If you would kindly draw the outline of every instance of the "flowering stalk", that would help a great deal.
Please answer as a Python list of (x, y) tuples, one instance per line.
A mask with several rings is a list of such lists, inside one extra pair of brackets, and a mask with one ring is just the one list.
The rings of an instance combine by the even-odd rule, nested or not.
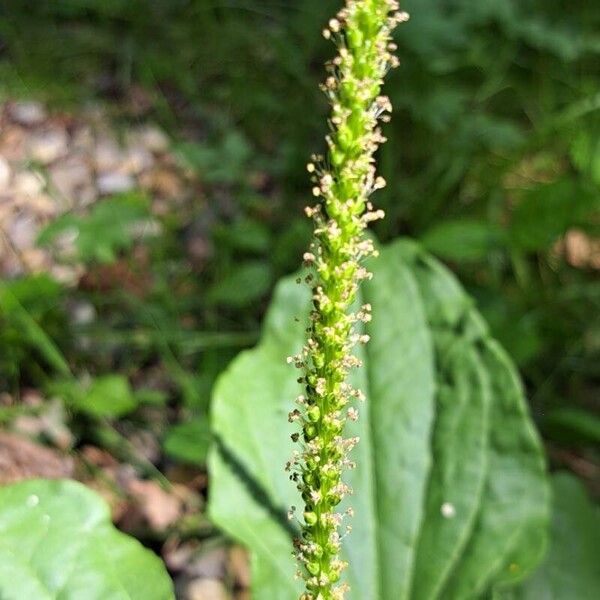
[(351, 508), (340, 515), (335, 508), (352, 489), (342, 481), (342, 471), (355, 465), (347, 456), (359, 438), (343, 438), (345, 421), (358, 419), (358, 409), (347, 404), (353, 399), (363, 400), (363, 393), (347, 383), (348, 370), (361, 364), (351, 351), (356, 343), (366, 343), (369, 336), (356, 333), (355, 323), (370, 321), (370, 305), (363, 305), (355, 314), (351, 310), (360, 281), (371, 276), (362, 265), (364, 258), (376, 254), (371, 240), (364, 237), (364, 231), (370, 222), (383, 217), (383, 210), (374, 211), (369, 201), (372, 192), (386, 185), (382, 177), (376, 177), (374, 154), (379, 144), (385, 141), (378, 126), (378, 120), (388, 121), (391, 105), (388, 98), (379, 94), (388, 68), (398, 66), (391, 34), (395, 26), (409, 17), (399, 10), (397, 0), (346, 0), (345, 5), (322, 33), (337, 44), (340, 53), (327, 66), (328, 75), (322, 87), (332, 106), (327, 156), (313, 156), (307, 167), (314, 183), (313, 194), (321, 200), (316, 206), (307, 208), (305, 213), (315, 221), (315, 238), (303, 260), (312, 272), (306, 277), (312, 287), (313, 303), (306, 345), (299, 354), (288, 359), (304, 372), (299, 381), (305, 385), (305, 394), (296, 399), (298, 407), (290, 413), (289, 420), (301, 424), (301, 433), (292, 434), (292, 440), (301, 442), (301, 451), (296, 452), (287, 467), (301, 494), (305, 505), (301, 521), (302, 536), (295, 543), (295, 553), (307, 588), (300, 600), (340, 600), (349, 587), (337, 583), (346, 564), (340, 557), (340, 528), (344, 519), (352, 514)]

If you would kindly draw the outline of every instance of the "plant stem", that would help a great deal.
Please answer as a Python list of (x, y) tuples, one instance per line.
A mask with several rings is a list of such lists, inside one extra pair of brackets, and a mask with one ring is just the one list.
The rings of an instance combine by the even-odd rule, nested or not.
[(381, 177), (376, 177), (374, 154), (380, 143), (385, 141), (378, 126), (378, 120), (388, 121), (391, 105), (388, 98), (379, 94), (388, 68), (397, 66), (391, 34), (397, 24), (407, 19), (395, 0), (346, 0), (345, 6), (322, 33), (334, 41), (340, 53), (327, 66), (328, 75), (322, 87), (332, 106), (326, 157), (314, 155), (307, 167), (314, 183), (313, 194), (321, 202), (305, 211), (315, 221), (314, 240), (303, 260), (312, 272), (306, 277), (312, 288), (313, 307), (306, 345), (298, 355), (287, 359), (303, 371), (301, 380), (307, 392), (296, 400), (299, 407), (290, 412), (289, 419), (300, 423), (302, 431), (291, 436), (302, 445), (287, 466), (305, 504), (301, 523), (302, 535), (295, 543), (295, 553), (307, 588), (300, 600), (340, 600), (349, 586), (337, 583), (346, 564), (340, 557), (340, 528), (345, 518), (352, 515), (351, 508), (340, 515), (335, 508), (351, 490), (342, 480), (342, 471), (355, 465), (346, 457), (359, 438), (343, 438), (346, 419), (356, 420), (359, 411), (348, 403), (353, 399), (363, 399), (363, 393), (347, 383), (349, 370), (361, 364), (351, 351), (356, 343), (366, 343), (369, 337), (356, 332), (355, 323), (370, 321), (370, 305), (365, 305), (355, 312), (351, 310), (360, 281), (371, 276), (362, 265), (365, 258), (376, 254), (372, 241), (363, 235), (370, 222), (383, 217), (383, 211), (372, 210), (369, 195), (386, 184)]

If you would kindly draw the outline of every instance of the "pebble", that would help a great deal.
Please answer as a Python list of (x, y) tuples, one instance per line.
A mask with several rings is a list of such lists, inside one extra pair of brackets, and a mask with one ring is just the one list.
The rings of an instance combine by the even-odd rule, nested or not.
[(98, 190), (101, 195), (107, 195), (126, 192), (134, 188), (136, 184), (135, 180), (131, 175), (118, 172), (109, 172), (107, 173), (103, 173), (98, 176), (96, 183)]
[(157, 127), (148, 125), (140, 128), (133, 132), (133, 137), (138, 139), (139, 143), (153, 153), (158, 154), (166, 152), (169, 147), (169, 139), (163, 131)]
[(45, 183), (41, 175), (33, 171), (21, 171), (14, 176), (13, 188), (16, 193), (23, 196), (30, 197), (40, 194), (43, 190), (45, 186)]
[(230, 597), (222, 581), (215, 579), (197, 579), (190, 582), (187, 586), (185, 593), (185, 600), (230, 600)]
[(10, 183), (11, 175), (11, 170), (9, 165), (7, 161), (0, 155), (0, 191), (4, 191), (8, 189)]
[(136, 175), (152, 167), (154, 162), (152, 154), (145, 148), (141, 146), (135, 146), (128, 149), (125, 153), (123, 161), (120, 167), (121, 172), (128, 174)]
[(73, 321), (76, 325), (88, 325), (94, 322), (97, 315), (95, 307), (92, 303), (85, 301), (76, 301), (71, 307), (71, 313)]
[(124, 157), (122, 152), (115, 140), (106, 136), (97, 140), (94, 152), (94, 162), (96, 170), (100, 172), (108, 172), (119, 169), (122, 163)]
[(30, 158), (44, 165), (48, 165), (67, 153), (68, 138), (66, 132), (61, 129), (52, 129), (33, 134), (29, 137), (27, 147)]
[(39, 228), (32, 216), (25, 214), (19, 214), (8, 226), (7, 231), (9, 234), (13, 245), (20, 250), (25, 250), (34, 246), (38, 234)]
[(47, 256), (46, 252), (38, 248), (28, 248), (22, 251), (21, 258), (22, 260), (30, 271), (36, 273), (44, 271), (47, 263)]
[[(152, 210), (155, 217), (173, 211), (175, 205), (189, 201), (193, 176), (188, 177), (169, 152), (170, 139), (162, 129), (150, 123), (127, 128), (121, 137), (115, 131), (101, 106), (84, 110), (76, 117), (50, 114), (42, 102), (0, 102), (0, 220), (11, 245), (0, 245), (0, 276), (13, 276), (42, 269), (67, 285), (75, 285), (86, 269), (75, 262), (73, 231), (66, 232), (49, 248), (40, 249), (35, 245), (39, 232), (52, 219), (71, 209), (81, 215), (89, 214), (85, 208), (107, 195), (122, 193), (138, 188), (152, 196)], [(137, 225), (132, 234), (153, 235), (160, 232), (159, 222), (151, 219)], [(215, 574), (204, 573), (204, 577), (220, 578)]]
[(0, 153), (9, 163), (12, 161), (21, 161), (26, 158), (25, 153), (26, 131), (22, 127), (14, 125), (5, 126), (4, 124), (0, 123)]
[(89, 197), (90, 193), (92, 175), (91, 170), (83, 158), (79, 156), (75, 155), (52, 166), (49, 171), (50, 181), (52, 185), (58, 193), (72, 204), (76, 199), (81, 201), (82, 192), (87, 191), (86, 193)]
[(43, 220), (56, 216), (58, 207), (55, 201), (47, 194), (43, 193), (31, 196), (25, 196), (18, 198), (14, 201), (15, 205), (22, 209), (24, 208)]
[(47, 116), (46, 110), (41, 103), (33, 101), (24, 101), (12, 104), (9, 109), (9, 116), (13, 122), (17, 123), (24, 126), (31, 127), (39, 124), (45, 120)]

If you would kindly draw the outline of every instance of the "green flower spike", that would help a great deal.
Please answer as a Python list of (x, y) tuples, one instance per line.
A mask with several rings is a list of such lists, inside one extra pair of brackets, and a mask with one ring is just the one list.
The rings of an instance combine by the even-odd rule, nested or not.
[(349, 404), (352, 399), (364, 400), (363, 393), (347, 384), (348, 370), (361, 364), (351, 351), (356, 343), (368, 343), (368, 336), (356, 333), (354, 326), (359, 321), (368, 322), (371, 318), (369, 305), (362, 306), (357, 312), (351, 312), (359, 282), (372, 276), (362, 265), (365, 258), (376, 254), (371, 240), (365, 238), (364, 231), (370, 222), (384, 217), (382, 210), (374, 210), (368, 198), (376, 190), (385, 186), (383, 178), (376, 176), (374, 154), (384, 139), (377, 121), (388, 121), (391, 110), (390, 99), (380, 94), (383, 79), (389, 69), (398, 65), (391, 34), (396, 25), (408, 19), (408, 14), (399, 11), (397, 0), (346, 0), (345, 6), (323, 32), (325, 38), (333, 40), (340, 52), (327, 66), (328, 75), (322, 87), (332, 106), (327, 156), (313, 156), (307, 167), (314, 183), (313, 194), (321, 202), (305, 211), (315, 222), (314, 240), (303, 261), (312, 271), (307, 277), (313, 291), (313, 307), (306, 345), (299, 354), (287, 359), (304, 372), (300, 380), (307, 391), (296, 400), (298, 407), (289, 414), (290, 422), (299, 422), (302, 432), (293, 434), (292, 439), (301, 443), (301, 450), (295, 453), (287, 467), (302, 496), (305, 506), (301, 520), (301, 537), (295, 541), (295, 555), (300, 565), (299, 574), (306, 581), (306, 590), (300, 600), (342, 600), (349, 586), (337, 583), (347, 564), (340, 559), (340, 527), (353, 510), (337, 513), (335, 508), (351, 490), (342, 480), (343, 469), (355, 467), (347, 455), (359, 440), (343, 436), (345, 421), (358, 419), (358, 410)]

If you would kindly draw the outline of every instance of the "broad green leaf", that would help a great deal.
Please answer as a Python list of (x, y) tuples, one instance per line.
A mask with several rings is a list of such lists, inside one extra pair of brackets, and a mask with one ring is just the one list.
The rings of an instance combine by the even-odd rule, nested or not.
[(584, 486), (574, 477), (566, 473), (558, 473), (553, 476), (553, 512), (549, 550), (545, 559), (538, 569), (522, 584), (516, 589), (498, 589), (495, 596), (500, 600), (595, 600), (600, 592), (600, 563), (598, 559), (598, 552), (600, 548), (600, 510), (597, 505), (591, 501)]
[(130, 600), (170, 600), (174, 598), (171, 582), (161, 561), (151, 552), (143, 548), (138, 541), (118, 531), (111, 523), (108, 505), (94, 493), (77, 482), (65, 480), (30, 480), (0, 488), (0, 597), (4, 600)]
[(487, 467), (487, 447), (490, 395), (487, 375), (477, 354), (464, 339), (455, 339), (446, 332), (441, 331), (435, 335), (438, 362), (440, 366), (435, 431), (433, 441), (434, 465), (428, 488), (426, 515), (419, 541), (415, 573), (414, 598), (432, 598), (438, 596), (445, 581), (464, 548), (472, 528), (481, 500)]
[[(409, 241), (388, 246), (371, 266), (374, 279), (363, 287), (361, 302), (371, 303), (374, 320), (365, 327), (372, 340), (360, 354), (365, 366), (354, 374), (356, 384), (365, 391), (368, 399), (350, 433), (362, 439), (354, 454), (359, 467), (347, 475), (355, 494), (348, 499), (356, 511), (352, 535), (344, 539), (344, 553), (352, 566), (348, 574), (352, 600), (428, 600), (436, 598), (472, 598), (487, 591), (496, 581), (506, 580), (504, 565), (511, 565), (510, 576), (517, 579), (534, 566), (543, 548), (547, 502), (544, 464), (539, 443), (526, 414), (522, 391), (511, 363), (493, 341), (471, 301), (448, 271)], [(285, 356), (296, 353), (302, 344), (309, 303), (309, 292), (289, 279), (278, 285), (259, 346), (239, 356), (217, 383), (213, 405), (212, 423), (217, 441), (208, 458), (212, 477), (210, 516), (224, 531), (247, 545), (252, 553), (254, 597), (269, 600), (294, 598), (301, 588), (292, 578), (291, 540), (296, 525), (285, 520), (286, 509), (299, 502), (293, 485), (286, 478), (281, 466), (293, 450), (286, 416), (299, 389), (297, 374), (284, 363)]]
[[(363, 388), (370, 402), (362, 412), (369, 415), (361, 422), (368, 432), (359, 451), (370, 451), (375, 473), (359, 488), (354, 484), (355, 494), (351, 500), (372, 496), (374, 503), (374, 534), (376, 538), (377, 555), (372, 558), (362, 552), (362, 556), (351, 556), (358, 548), (363, 549), (364, 544), (353, 544), (351, 539), (346, 546), (351, 564), (363, 565), (366, 559), (377, 560), (376, 571), (381, 583), (378, 594), (366, 595), (357, 593), (356, 597), (409, 598), (417, 538), (423, 517), (426, 485), (431, 463), (430, 438), (434, 413), (434, 366), (432, 342), (415, 278), (392, 247), (372, 264), (373, 280), (364, 286), (364, 300), (372, 305), (373, 317), (366, 332), (372, 337), (364, 359), (367, 381)], [(369, 464), (359, 456), (355, 459), (363, 466), (352, 474), (358, 478)], [(356, 508), (356, 523), (370, 516)], [(351, 574), (359, 580), (363, 577), (362, 567)], [(363, 541), (364, 537), (357, 532), (357, 538)], [(411, 490), (403, 495), (402, 490)]]
[[(483, 360), (492, 382), (491, 424), (488, 450), (489, 470), (479, 515), (461, 562), (457, 567), (442, 597), (460, 599), (483, 593), (492, 581), (519, 580), (533, 568), (542, 557), (545, 547), (549, 497), (546, 483), (542, 450), (532, 425), (527, 419), (521, 388), (513, 368), (501, 348), (491, 339), (482, 343)], [(516, 553), (519, 557), (518, 563), (512, 556)], [(523, 554), (523, 544), (527, 548)]]
[[(528, 419), (521, 386), (514, 368), (498, 344), (489, 338), (486, 325), (472, 307), (472, 302), (460, 288), (455, 278), (433, 260), (421, 255), (414, 262), (414, 270), (421, 287), (423, 297), (427, 299), (429, 322), (454, 328), (455, 333), (474, 344), (491, 399), (489, 419), (486, 424), (487, 454), (487, 481), (481, 495), (479, 512), (461, 561), (456, 566), (442, 598), (464, 598), (484, 592), (491, 576), (505, 580), (519, 580), (539, 562), (545, 546), (545, 527), (548, 516), (548, 497), (542, 448), (534, 429)], [(461, 453), (463, 435), (456, 435), (454, 442), (459, 445), (458, 458), (464, 468), (475, 459), (473, 452)], [(452, 445), (445, 440), (443, 454), (452, 455)], [(468, 491), (454, 479), (453, 484), (463, 493)], [(440, 357), (437, 377), (440, 382), (440, 369), (444, 363)], [(520, 499), (519, 507), (514, 507), (514, 499), (517, 495)], [(451, 343), (456, 344), (460, 339), (456, 335)], [(439, 316), (445, 313), (446, 317), (440, 323)], [(443, 414), (442, 407), (438, 405), (438, 413)], [(506, 527), (510, 527), (510, 536), (506, 532)], [(448, 355), (448, 346), (443, 352)]]

